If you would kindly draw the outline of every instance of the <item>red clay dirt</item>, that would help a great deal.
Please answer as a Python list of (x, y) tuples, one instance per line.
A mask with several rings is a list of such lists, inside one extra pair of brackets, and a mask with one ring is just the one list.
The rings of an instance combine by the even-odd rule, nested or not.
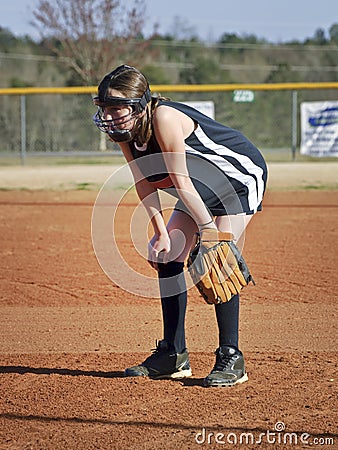
[[(142, 297), (126, 292), (113, 283), (102, 271), (96, 259), (91, 242), (91, 214), (97, 192), (17, 191), (0, 192), (1, 279), (0, 449), (185, 449), (208, 448), (276, 449), (317, 447), (323, 449), (338, 448), (337, 417), (337, 255), (338, 231), (337, 227), (338, 191), (267, 192), (263, 211), (255, 216), (247, 231), (244, 254), (258, 285), (244, 288), (241, 306), (241, 346), (246, 358), (249, 382), (232, 388), (203, 388), (202, 379), (212, 368), (217, 339), (213, 308), (202, 301), (195, 288), (191, 288), (187, 320), (187, 337), (193, 372), (193, 377), (181, 381), (123, 378), (123, 369), (143, 360), (161, 337), (161, 319), (158, 299)], [(122, 234), (136, 205), (132, 200), (120, 207), (121, 247), (127, 260), (137, 265), (131, 243)], [(152, 275), (152, 269), (140, 262), (143, 270)]]

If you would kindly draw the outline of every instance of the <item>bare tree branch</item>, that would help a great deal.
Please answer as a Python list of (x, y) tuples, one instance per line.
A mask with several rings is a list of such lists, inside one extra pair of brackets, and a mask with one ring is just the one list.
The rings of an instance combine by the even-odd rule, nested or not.
[(86, 84), (96, 84), (99, 78), (115, 66), (122, 62), (140, 66), (145, 65), (145, 51), (149, 46), (150, 40), (143, 39), (142, 34), (145, 18), (145, 0), (134, 0), (132, 7), (124, 6), (126, 2), (119, 0), (40, 0), (33, 12), (33, 19), (32, 23), (38, 30), (46, 45), (58, 57)]

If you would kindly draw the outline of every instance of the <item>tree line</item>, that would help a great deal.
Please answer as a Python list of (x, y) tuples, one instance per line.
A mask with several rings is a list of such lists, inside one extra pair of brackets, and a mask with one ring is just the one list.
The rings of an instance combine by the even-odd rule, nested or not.
[[(278, 44), (254, 36), (224, 32), (216, 42), (211, 43), (200, 40), (193, 29), (177, 18), (171, 33), (161, 34), (156, 24), (150, 36), (145, 36), (146, 0), (135, 0), (133, 5), (128, 7), (120, 0), (39, 0), (31, 21), (40, 33), (38, 39), (33, 39), (29, 36), (15, 36), (8, 28), (0, 27), (0, 87), (52, 86), (96, 86), (104, 74), (121, 63), (134, 65), (143, 71), (151, 84), (210, 84), (307, 82), (338, 81), (338, 23), (334, 24), (327, 30), (317, 29), (312, 36), (301, 42), (295, 41)], [(56, 152), (99, 149), (100, 144), (96, 129), (91, 120), (94, 110), (90, 95), (67, 96), (53, 95), (28, 96), (26, 104), (27, 130), (27, 151)], [(242, 130), (262, 148), (286, 148), (291, 142), (290, 116), (292, 108), (291, 93), (286, 91), (266, 92), (255, 92), (254, 103), (235, 103), (232, 92), (186, 93), (172, 93), (171, 98), (177, 101), (214, 101), (217, 120), (235, 128)], [(1, 142), (0, 151), (12, 151), (20, 148), (20, 135), (17, 131), (17, 120), (12, 119), (20, 117), (20, 97), (0, 96), (0, 116)], [(300, 91), (297, 102), (336, 99), (336, 90)]]
[[(218, 40), (211, 44), (200, 40), (194, 29), (176, 17), (171, 33), (161, 34), (156, 23), (150, 36), (145, 37), (144, 28), (147, 17), (146, 0), (135, 0), (127, 6), (120, 0), (39, 0), (32, 14), (31, 23), (39, 33), (40, 39), (34, 40), (29, 36), (15, 37), (8, 28), (0, 27), (0, 59), (8, 61), (0, 78), (2, 87), (54, 85), (58, 83), (65, 85), (95, 85), (103, 74), (122, 62), (137, 66), (146, 74), (152, 84), (166, 84), (189, 83), (195, 84), (218, 83), (261, 82), (337, 81), (338, 43), (338, 23), (334, 23), (327, 31), (321, 28), (314, 30), (314, 34), (302, 41), (292, 41), (281, 44), (274, 44), (252, 34), (240, 35), (224, 31)], [(21, 70), (25, 63), (26, 69)]]

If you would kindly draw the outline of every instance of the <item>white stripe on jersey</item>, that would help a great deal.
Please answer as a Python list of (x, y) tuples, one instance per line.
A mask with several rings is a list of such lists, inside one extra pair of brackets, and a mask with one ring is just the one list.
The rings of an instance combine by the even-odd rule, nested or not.
[[(250, 209), (256, 212), (257, 209), (263, 198), (264, 188), (263, 171), (261, 167), (257, 166), (248, 156), (237, 153), (227, 147), (213, 141), (207, 136), (199, 125), (198, 126), (194, 133), (203, 146), (215, 152), (217, 154), (204, 154), (186, 144), (186, 149), (187, 153), (203, 156), (214, 163), (228, 176), (235, 179), (247, 187), (248, 191), (248, 201)], [(238, 161), (244, 169), (253, 175), (244, 174), (239, 170), (224, 157), (229, 156)]]

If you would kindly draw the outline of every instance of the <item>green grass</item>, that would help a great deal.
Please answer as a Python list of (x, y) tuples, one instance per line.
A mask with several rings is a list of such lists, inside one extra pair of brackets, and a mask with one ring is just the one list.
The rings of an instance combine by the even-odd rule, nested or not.
[(331, 185), (326, 184), (323, 184), (319, 185), (307, 185), (301, 186), (301, 189), (308, 190), (338, 190), (338, 184), (329, 184)]
[[(114, 156), (83, 156), (56, 156), (32, 156), (34, 157), (27, 156), (24, 162), (24, 165), (31, 166), (39, 166), (54, 165), (58, 166), (63, 165), (116, 165), (125, 164), (125, 160), (123, 156), (118, 155)], [(14, 155), (12, 156), (2, 156), (0, 152), (0, 166), (13, 166), (22, 165), (22, 162), (19, 156)]]
[(92, 183), (86, 182), (76, 183), (75, 188), (77, 190), (90, 190), (94, 188), (97, 188), (97, 185), (94, 183)]
[[(24, 162), (26, 166), (60, 165), (118, 165), (125, 164), (125, 159), (121, 154), (111, 155), (104, 155), (104, 152), (101, 156), (94, 155), (78, 156), (74, 155), (70, 156), (58, 156), (56, 152), (55, 155), (50, 155), (46, 156), (42, 155), (36, 156), (29, 156), (28, 153)], [(262, 150), (262, 154), (268, 163), (273, 162), (292, 162), (293, 160), (291, 149), (285, 148), (283, 149), (266, 149)], [(327, 158), (318, 158), (302, 155), (297, 150), (294, 161), (297, 162), (337, 162), (338, 158), (329, 157)], [(11, 155), (2, 155), (0, 151), (0, 166), (6, 166), (21, 165), (22, 162), (18, 153)]]

